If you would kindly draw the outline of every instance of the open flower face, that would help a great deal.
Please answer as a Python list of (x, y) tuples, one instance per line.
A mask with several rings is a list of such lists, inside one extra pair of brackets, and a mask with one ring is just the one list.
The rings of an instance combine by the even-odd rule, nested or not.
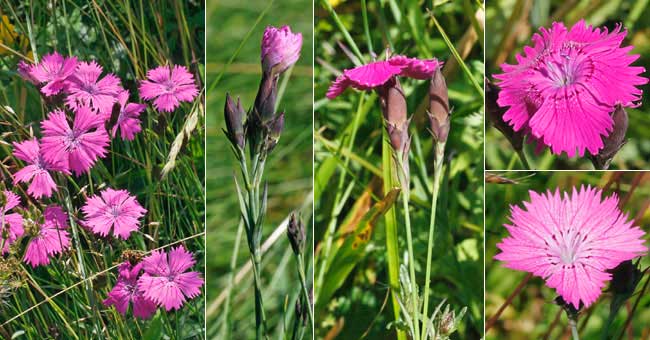
[(501, 89), (498, 100), (499, 106), (508, 108), (503, 117), (516, 131), (522, 130), (531, 134), (533, 139), (549, 147), (554, 154), (566, 153), (570, 158), (577, 153), (582, 156), (586, 150), (595, 156), (603, 147), (603, 136), (609, 135), (613, 128), (612, 112), (617, 104), (624, 106), (634, 106), (636, 101), (640, 100), (642, 92), (637, 86), (648, 83), (648, 79), (639, 75), (646, 70), (642, 67), (630, 66), (640, 56), (628, 54), (633, 46), (620, 47), (627, 33), (618, 26), (610, 33), (607, 29), (593, 28), (581, 20), (569, 30), (561, 23), (554, 23), (550, 29), (543, 28), (532, 37), (533, 47), (524, 47), (524, 53), (517, 56), (517, 65), (501, 64), (504, 73), (495, 76)]
[(147, 72), (147, 80), (142, 81), (139, 87), (140, 97), (145, 100), (153, 100), (153, 104), (157, 111), (171, 112), (180, 106), (181, 102), (192, 102), (199, 92), (193, 76), (185, 66), (177, 65), (172, 66), (162, 66), (152, 69)]
[(67, 230), (68, 224), (68, 215), (58, 206), (52, 205), (44, 209), (43, 216), (43, 221), (35, 223), (34, 227), (38, 229), (35, 234), (30, 240), (27, 246), (24, 257), (24, 262), (31, 265), (33, 267), (37, 267), (43, 265), (49, 265), (51, 257), (61, 253), (70, 247), (71, 243), (70, 236)]
[(583, 305), (587, 307), (596, 301), (606, 283), (612, 276), (607, 270), (613, 269), (622, 262), (643, 255), (647, 250), (642, 239), (644, 232), (633, 224), (618, 207), (619, 198), (615, 195), (602, 199), (602, 190), (589, 187), (583, 187), (561, 194), (558, 190), (541, 194), (530, 191), (531, 201), (523, 203), (523, 207), (511, 206), (511, 224), (505, 225), (510, 235), (496, 245), (502, 251), (494, 258), (504, 262), (506, 267), (531, 273), (544, 279), (549, 287), (554, 288), (563, 299), (578, 309)]

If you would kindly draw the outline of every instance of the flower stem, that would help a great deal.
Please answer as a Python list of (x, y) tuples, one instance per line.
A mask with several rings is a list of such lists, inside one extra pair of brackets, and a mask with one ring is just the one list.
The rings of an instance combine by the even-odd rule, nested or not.
[(263, 300), (261, 287), (261, 283), (259, 273), (259, 269), (261, 260), (261, 256), (257, 253), (255, 254), (251, 253), (251, 260), (254, 277), (255, 301), (256, 332), (256, 339), (266, 339), (266, 334), (265, 330), (266, 319), (263, 304)]
[(412, 287), (411, 286), (412, 298), (412, 313), (414, 326), (415, 330), (414, 339), (420, 339), (419, 326), (419, 320), (418, 313), (419, 315), (418, 296), (416, 286), (414, 257), (411, 224), (409, 210), (409, 193), (405, 191), (402, 193), (404, 214), (404, 218), (407, 236), (407, 246), (409, 265), (410, 278)]
[(572, 337), (573, 340), (580, 340), (577, 328), (577, 318), (569, 317), (569, 325), (571, 329)]
[[(432, 193), (432, 197), (430, 221), (427, 248), (427, 258), (423, 306), (423, 316), (428, 319), (428, 310), (429, 294), (433, 247), (434, 247), (435, 222), (437, 206), (437, 200), (439, 195), (442, 176), (442, 167), (444, 158), (445, 142), (437, 142), (435, 148), (434, 175)], [(426, 338), (426, 332), (423, 332), (423, 340)]]
[(305, 299), (305, 302), (307, 306), (310, 322), (312, 331), (314, 328), (314, 324), (313, 307), (310, 301), (309, 294), (306, 281), (306, 277), (304, 267), (304, 262), (303, 255), (301, 254), (297, 256), (298, 266), (298, 270), (302, 289), (302, 293)]
[(529, 163), (525, 154), (523, 150), (523, 148), (519, 149), (515, 149), (516, 152), (519, 157), (522, 164), (525, 170), (529, 170), (531, 169)]

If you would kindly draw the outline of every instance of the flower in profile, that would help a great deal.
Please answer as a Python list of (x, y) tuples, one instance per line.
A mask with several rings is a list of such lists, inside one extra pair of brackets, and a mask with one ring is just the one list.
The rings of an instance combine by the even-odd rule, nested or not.
[(70, 238), (69, 233), (65, 230), (68, 226), (67, 220), (68, 216), (59, 206), (52, 205), (45, 208), (43, 214), (42, 221), (34, 221), (32, 226), (35, 230), (32, 231), (33, 235), (28, 244), (24, 257), (24, 262), (35, 268), (41, 265), (46, 265), (50, 263), (50, 257), (61, 253), (70, 247)]
[(120, 110), (115, 123), (111, 131), (112, 136), (115, 137), (118, 129), (120, 130), (120, 135), (122, 139), (131, 141), (136, 137), (134, 136), (142, 130), (139, 116), (146, 107), (144, 104), (132, 103), (128, 103), (129, 95), (129, 90), (123, 90), (118, 95), (118, 101), (120, 108)]
[(48, 113), (48, 118), (41, 123), (43, 134), (40, 147), (45, 160), (58, 167), (71, 170), (78, 176), (88, 171), (100, 157), (105, 157), (110, 139), (105, 130), (103, 121), (85, 105), (76, 109), (73, 125), (69, 125), (65, 113), (59, 109)]
[(390, 58), (384, 61), (377, 61), (351, 69), (345, 70), (331, 85), (326, 95), (330, 99), (334, 99), (345, 91), (349, 86), (359, 90), (369, 90), (386, 85), (397, 76), (408, 77), (416, 79), (424, 79), (431, 78), (437, 69), (441, 67), (443, 63), (436, 59), (422, 60), (398, 55)]
[(87, 199), (86, 203), (82, 210), (85, 216), (84, 224), (95, 233), (105, 237), (112, 231), (113, 235), (122, 239), (126, 240), (132, 232), (138, 230), (140, 224), (140, 220), (147, 211), (137, 202), (136, 197), (131, 195), (127, 190), (114, 190), (109, 188), (104, 190), (98, 195), (93, 196)]
[(262, 67), (265, 74), (280, 74), (284, 72), (290, 67), (296, 63), (300, 56), (300, 52), (302, 47), (303, 38), (301, 33), (292, 33), (290, 27), (285, 25), (279, 29), (269, 25), (265, 30), (261, 45), (261, 53)]
[(162, 66), (152, 69), (147, 72), (147, 80), (142, 81), (139, 87), (140, 97), (145, 100), (153, 100), (153, 104), (157, 111), (172, 112), (183, 102), (192, 102), (194, 98), (198, 95), (198, 89), (193, 76), (185, 66), (177, 65), (172, 66)]
[(18, 142), (14, 143), (14, 156), (28, 163), (29, 164), (17, 172), (13, 176), (14, 184), (21, 182), (26, 183), (31, 182), (28, 188), (28, 193), (34, 198), (39, 199), (42, 197), (50, 197), (53, 192), (57, 190), (57, 186), (52, 177), (49, 171), (57, 171), (69, 174), (68, 170), (60, 164), (53, 164), (45, 160), (38, 141), (35, 137), (33, 139), (22, 142)]
[(25, 80), (34, 85), (38, 85), (39, 81), (31, 75), (32, 70), (34, 67), (34, 65), (28, 63), (23, 60), (21, 60), (18, 64), (17, 71), (20, 76)]
[(51, 96), (57, 94), (66, 88), (68, 79), (74, 73), (78, 63), (76, 57), (70, 57), (66, 58), (56, 52), (50, 54), (44, 55), (40, 62), (35, 65), (28, 66), (24, 64), (19, 65), (19, 71), (28, 73), (30, 79), (33, 79), (40, 83), (46, 84), (41, 88), (41, 92), (47, 96)]
[(583, 305), (587, 307), (597, 300), (605, 284), (613, 277), (608, 271), (623, 262), (642, 255), (647, 251), (643, 241), (644, 232), (633, 224), (618, 207), (619, 200), (615, 194), (603, 199), (601, 189), (582, 186), (579, 191), (574, 187), (571, 194), (564, 192), (562, 196), (558, 190), (541, 194), (530, 191), (531, 201), (523, 203), (523, 209), (517, 206), (511, 206), (511, 224), (504, 225), (511, 234), (496, 245), (502, 251), (494, 258), (504, 262), (506, 267), (531, 273), (544, 279), (549, 287), (554, 288), (565, 301), (578, 309)]
[(119, 275), (116, 284), (108, 294), (108, 298), (103, 301), (104, 305), (109, 306), (114, 306), (117, 311), (125, 317), (131, 303), (133, 306), (133, 316), (143, 319), (149, 319), (155, 312), (157, 307), (155, 303), (149, 299), (143, 296), (142, 292), (137, 289), (137, 281), (140, 275), (142, 268), (142, 263), (139, 263), (134, 266), (127, 262), (123, 262), (119, 268)]
[(18, 213), (7, 213), (12, 209), (16, 207), (20, 204), (20, 200), (19, 196), (12, 192), (6, 190), (1, 192), (0, 193), (0, 240), (1, 254), (6, 254), (9, 250), (9, 246), (24, 234), (23, 223), (23, 217)]
[(582, 19), (569, 30), (561, 23), (554, 22), (550, 29), (543, 28), (532, 37), (533, 47), (525, 46), (523, 55), (517, 55), (517, 65), (501, 64), (503, 73), (495, 76), (501, 89), (498, 99), (499, 106), (508, 108), (502, 118), (517, 131), (524, 131), (543, 145), (550, 147), (552, 153), (560, 155), (565, 151), (570, 158), (577, 152), (582, 157), (586, 149), (594, 156), (603, 148), (603, 137), (609, 135), (613, 128), (612, 113), (619, 104), (625, 107), (636, 106), (635, 102), (641, 99), (642, 91), (637, 86), (647, 83), (649, 79), (639, 76), (645, 68), (630, 66), (640, 55), (628, 55), (633, 46), (620, 47), (627, 33), (619, 24), (613, 31), (588, 26)]
[(204, 282), (199, 273), (193, 271), (187, 272), (195, 263), (192, 254), (186, 250), (183, 246), (179, 246), (166, 253), (156, 250), (142, 261), (144, 273), (138, 281), (138, 289), (143, 293), (144, 297), (148, 298), (168, 311), (175, 309), (180, 309), (187, 299), (191, 299), (197, 296), (201, 293), (200, 289)]
[(112, 74), (108, 74), (99, 79), (104, 69), (94, 61), (90, 62), (81, 62), (79, 63), (73, 76), (69, 78), (67, 92), (66, 103), (70, 108), (77, 109), (81, 107), (90, 107), (97, 113), (105, 117), (111, 113), (114, 104), (117, 100), (118, 94), (123, 90), (119, 78)]

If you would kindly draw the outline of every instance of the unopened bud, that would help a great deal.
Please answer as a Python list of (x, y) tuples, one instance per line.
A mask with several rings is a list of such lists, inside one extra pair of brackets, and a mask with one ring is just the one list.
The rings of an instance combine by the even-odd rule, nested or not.
[(447, 140), (450, 129), (450, 112), (447, 85), (440, 69), (438, 68), (431, 79), (429, 91), (429, 108), (428, 115), (430, 122), (430, 126), (431, 132), (435, 141), (444, 143)]
[(383, 113), (393, 150), (408, 153), (409, 143), (408, 130), (407, 105), (405, 96), (398, 80), (394, 79), (378, 90), (381, 100)]
[(305, 232), (305, 227), (302, 221), (296, 215), (292, 213), (290, 217), (289, 223), (287, 229), (287, 235), (291, 245), (294, 254), (299, 255), (304, 253), (305, 241), (306, 237)]
[(277, 97), (277, 88), (278, 76), (271, 74), (263, 74), (255, 101), (255, 105), (254, 108), (262, 122), (265, 123), (273, 119), (275, 115), (275, 108)]
[(245, 137), (243, 120), (246, 113), (241, 104), (239, 97), (236, 104), (228, 94), (226, 94), (226, 99), (224, 111), (224, 116), (227, 130), (226, 134), (233, 144), (243, 149), (245, 145)]
[(591, 159), (597, 169), (604, 170), (608, 168), (612, 160), (621, 148), (625, 145), (626, 141), (625, 137), (628, 127), (628, 115), (625, 109), (621, 105), (617, 105), (612, 115), (613, 123), (613, 131), (603, 140), (604, 148), (596, 155), (592, 155)]
[(269, 121), (268, 126), (266, 129), (267, 133), (266, 142), (266, 151), (267, 153), (272, 151), (278, 143), (282, 132), (284, 128), (285, 114), (283, 112), (278, 115), (270, 122)]
[(497, 103), (499, 92), (499, 88), (487, 79), (485, 79), (486, 87), (486, 110), (488, 121), (507, 138), (515, 150), (521, 150), (523, 146), (524, 135), (521, 131), (517, 132), (507, 123), (503, 120), (503, 116), (506, 110), (506, 109), (500, 107)]

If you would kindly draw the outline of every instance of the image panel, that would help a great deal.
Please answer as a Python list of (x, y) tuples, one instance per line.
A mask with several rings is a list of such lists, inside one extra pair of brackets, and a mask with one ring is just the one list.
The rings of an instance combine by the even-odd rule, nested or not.
[(315, 279), (314, 302), (317, 339), (481, 339), (483, 331), (483, 133), (484, 129), (483, 86), (483, 5), (477, 2), (362, 1), (318, 1), (315, 12), (315, 188)]
[(650, 122), (648, 96), (650, 74), (645, 70), (650, 61), (650, 23), (648, 3), (629, 0), (605, 2), (547, 0), (535, 1), (494, 0), (487, 3), (486, 22), (486, 66), (488, 83), (486, 101), (489, 123), (486, 127), (486, 168), (500, 170), (523, 169), (555, 170), (560, 169), (649, 169), (650, 149), (645, 128)]
[(486, 339), (646, 339), (650, 333), (648, 306), (650, 300), (647, 293), (650, 280), (646, 275), (650, 264), (648, 257), (648, 215), (650, 188), (650, 175), (645, 172), (584, 171), (577, 172), (486, 172)]
[(206, 4), (207, 26), (207, 107), (207, 243), (209, 247), (207, 255), (207, 336), (212, 339), (312, 339), (313, 312), (311, 307), (313, 267), (312, 213), (313, 209), (313, 119), (312, 60), (313, 33), (312, 21), (313, 3), (305, 0), (259, 1), (208, 0)]
[(201, 1), (172, 0), (163, 2), (63, 0), (55, 2), (18, 0), (0, 3), (0, 295), (0, 339), (204, 339), (204, 219), (204, 7)]

